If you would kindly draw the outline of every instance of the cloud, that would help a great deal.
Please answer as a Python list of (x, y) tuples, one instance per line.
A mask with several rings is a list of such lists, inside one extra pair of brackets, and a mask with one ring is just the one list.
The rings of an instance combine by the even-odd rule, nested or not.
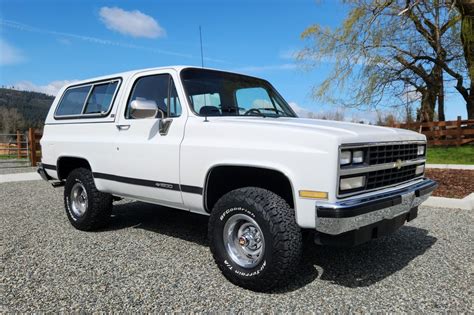
[[(101, 45), (107, 45), (124, 48), (150, 52), (151, 53), (175, 56), (188, 59), (200, 59), (200, 57), (191, 54), (159, 49), (127, 43), (120, 42), (111, 40), (88, 36), (81, 35), (38, 28), (14, 21), (8, 20), (0, 19), (0, 26), (28, 32), (52, 35), (58, 37), (64, 37)], [(217, 63), (227, 63), (226, 61), (209, 57), (205, 57), (204, 60), (211, 61)]]
[(303, 107), (302, 107), (295, 102), (290, 102), (288, 103), (291, 107), (296, 113), (299, 117), (305, 118), (311, 115), (312, 111), (307, 109)]
[(135, 37), (156, 38), (165, 36), (166, 32), (158, 23), (155, 19), (137, 10), (131, 11), (127, 11), (117, 7), (102, 7), (99, 12), (102, 21), (108, 29), (119, 32), (119, 33)]
[(20, 81), (13, 85), (17, 90), (30, 91), (38, 92), (43, 93), (54, 96), (56, 96), (59, 91), (64, 85), (73, 83), (77, 81), (78, 80), (56, 80), (58, 81), (53, 81), (45, 85), (37, 85), (29, 81)]
[(0, 66), (17, 64), (22, 62), (26, 59), (25, 58), (22, 52), (18, 49), (14, 47), (2, 39), (0, 39)]

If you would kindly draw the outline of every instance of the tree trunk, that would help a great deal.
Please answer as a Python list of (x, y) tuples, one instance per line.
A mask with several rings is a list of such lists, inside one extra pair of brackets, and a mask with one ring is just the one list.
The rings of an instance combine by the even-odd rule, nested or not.
[(466, 107), (467, 111), (468, 119), (474, 119), (474, 81), (471, 80), (470, 90), (469, 92), (469, 96), (466, 102)]
[(474, 119), (474, 0), (457, 0), (455, 3), (457, 8), (461, 14), (461, 41), (462, 41), (465, 59), (468, 67), (469, 77), (471, 82), (470, 87), (469, 96), (466, 102), (467, 113), (468, 115), (468, 119)]
[(437, 93), (438, 113), (438, 120), (441, 121), (445, 121), (444, 100), (444, 85), (443, 70), (440, 66), (435, 66), (435, 77), (438, 85), (437, 88)]
[(420, 122), (429, 122), (433, 121), (434, 117), (434, 113), (436, 104), (436, 90), (432, 88), (428, 87), (418, 91), (422, 94), (420, 112), (418, 117), (417, 117)]

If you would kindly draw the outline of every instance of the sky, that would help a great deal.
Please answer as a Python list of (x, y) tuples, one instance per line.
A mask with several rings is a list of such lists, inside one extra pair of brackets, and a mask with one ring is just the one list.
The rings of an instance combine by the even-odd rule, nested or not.
[[(333, 65), (328, 61), (309, 71), (296, 62), (293, 55), (307, 44), (299, 37), (306, 27), (316, 23), (330, 27), (337, 27), (344, 19), (349, 10), (337, 0), (205, 0), (201, 1), (185, 0), (126, 1), (54, 0), (0, 0), (0, 85), (19, 89), (39, 91), (54, 95), (62, 85), (68, 82), (130, 70), (171, 65), (201, 65), (201, 53), (199, 35), (200, 25), (202, 30), (204, 65), (208, 67), (244, 73), (269, 80), (292, 106), (301, 114), (308, 112), (320, 113), (334, 110), (334, 105), (328, 105), (311, 98), (311, 88), (325, 80)], [(459, 115), (466, 117), (465, 105), (455, 93), (448, 93), (446, 104), (447, 119), (454, 119)], [(375, 112), (351, 111), (346, 113), (346, 119), (375, 121)]]

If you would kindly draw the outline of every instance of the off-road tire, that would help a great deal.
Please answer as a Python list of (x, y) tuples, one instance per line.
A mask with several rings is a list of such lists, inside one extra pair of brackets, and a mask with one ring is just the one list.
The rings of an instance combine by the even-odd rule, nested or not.
[[(299, 264), (302, 253), (302, 233), (296, 222), (294, 211), (283, 198), (268, 190), (255, 187), (247, 187), (234, 190), (221, 197), (215, 205), (210, 216), (208, 228), (208, 236), (210, 244), (210, 248), (216, 263), (223, 274), (228, 280), (237, 285), (255, 291), (269, 291), (277, 286), (281, 287), (287, 284)], [(223, 233), (225, 224), (233, 215), (241, 213), (248, 215), (258, 223), (264, 236), (264, 242), (265, 248), (262, 261), (253, 268), (243, 268), (230, 257), (225, 247)]]
[[(67, 178), (64, 190), (64, 203), (67, 216), (71, 224), (77, 229), (85, 231), (90, 231), (98, 229), (104, 226), (110, 217), (113, 205), (112, 206), (113, 199), (112, 195), (98, 191), (95, 185), (93, 176), (90, 170), (83, 168), (78, 168), (71, 171)], [(70, 198), (72, 187), (77, 183), (81, 183), (84, 187), (87, 193), (87, 208), (84, 214), (80, 216), (75, 215), (71, 208), (70, 202)]]

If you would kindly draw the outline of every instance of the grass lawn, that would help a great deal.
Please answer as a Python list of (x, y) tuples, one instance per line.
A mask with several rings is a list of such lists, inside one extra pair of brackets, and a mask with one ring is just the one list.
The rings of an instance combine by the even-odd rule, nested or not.
[(427, 163), (432, 164), (474, 164), (474, 145), (464, 145), (466, 146), (454, 147), (429, 147), (427, 153)]
[(18, 159), (16, 155), (0, 155), (0, 160), (26, 160), (27, 158), (25, 157)]

